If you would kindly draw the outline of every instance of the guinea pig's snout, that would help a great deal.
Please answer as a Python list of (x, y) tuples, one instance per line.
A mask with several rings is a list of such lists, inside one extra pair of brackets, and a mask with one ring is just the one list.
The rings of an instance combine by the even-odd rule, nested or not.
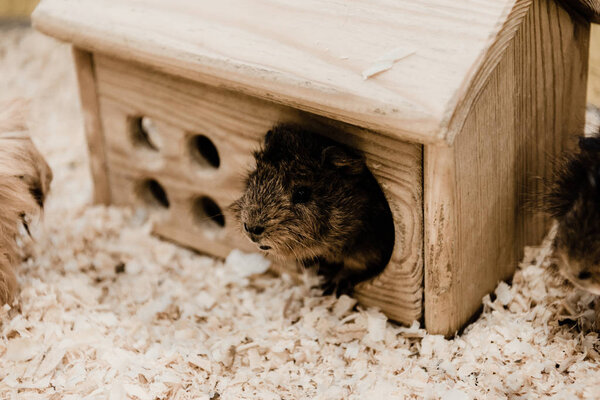
[(574, 273), (573, 283), (583, 289), (591, 293), (596, 295), (600, 295), (600, 282), (597, 276), (597, 272), (594, 271), (594, 267), (588, 268), (583, 267)]
[(598, 278), (598, 266), (590, 261), (575, 259), (567, 256), (566, 252), (558, 250), (559, 259), (559, 269), (562, 275), (572, 282), (576, 286), (597, 295), (600, 295), (600, 281)]
[(271, 246), (265, 245), (264, 240), (269, 241), (269, 236), (266, 231), (267, 224), (266, 226), (267, 217), (260, 207), (247, 207), (242, 215), (241, 222), (245, 233), (248, 238), (258, 246), (261, 250), (266, 251), (271, 249)]
[[(247, 233), (248, 237), (255, 243), (260, 244), (259, 241), (260, 243), (261, 236), (265, 230), (264, 226), (258, 225), (249, 225), (246, 223), (243, 224), (244, 229)], [(260, 249), (265, 251), (271, 249), (271, 247), (266, 245), (259, 245)]]

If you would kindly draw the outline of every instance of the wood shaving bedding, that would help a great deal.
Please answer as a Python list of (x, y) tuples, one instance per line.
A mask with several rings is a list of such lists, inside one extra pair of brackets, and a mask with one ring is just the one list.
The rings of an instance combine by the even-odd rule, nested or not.
[(34, 98), (32, 134), (56, 173), (53, 191), (47, 205), (45, 223), (23, 249), (27, 256), (19, 271), (21, 294), (17, 305), (0, 309), (0, 399), (299, 399), (461, 399), (598, 398), (600, 385), (600, 341), (591, 324), (596, 299), (574, 289), (547, 273), (549, 243), (539, 248), (529, 248), (510, 285), (501, 282), (493, 295), (483, 298), (484, 309), (479, 319), (453, 340), (425, 333), (416, 322), (407, 328), (389, 323), (377, 309), (357, 307), (350, 297), (322, 297), (315, 288), (316, 278), (307, 274), (302, 285), (285, 276), (249, 275), (245, 264), (257, 273), (265, 269), (261, 260), (235, 252), (224, 262), (190, 252), (151, 236), (148, 216), (141, 210), (89, 206), (91, 187), (69, 49), (27, 29), (0, 31), (0, 97), (28, 96)]

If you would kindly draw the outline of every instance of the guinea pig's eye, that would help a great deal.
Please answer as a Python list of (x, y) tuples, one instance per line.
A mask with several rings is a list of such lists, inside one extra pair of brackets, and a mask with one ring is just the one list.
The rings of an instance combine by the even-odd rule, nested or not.
[(308, 187), (304, 186), (300, 186), (300, 187), (295, 188), (292, 195), (292, 202), (295, 204), (305, 203), (309, 201), (311, 196), (311, 189)]

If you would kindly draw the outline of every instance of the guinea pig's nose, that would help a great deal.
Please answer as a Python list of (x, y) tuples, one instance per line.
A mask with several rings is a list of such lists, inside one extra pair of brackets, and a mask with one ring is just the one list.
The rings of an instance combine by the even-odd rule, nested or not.
[(578, 277), (579, 280), (586, 280), (590, 279), (592, 275), (591, 272), (583, 270), (584, 271), (579, 272)]
[(262, 226), (247, 226), (247, 224), (244, 224), (244, 227), (246, 231), (255, 235), (259, 235), (263, 233), (264, 231), (264, 227)]

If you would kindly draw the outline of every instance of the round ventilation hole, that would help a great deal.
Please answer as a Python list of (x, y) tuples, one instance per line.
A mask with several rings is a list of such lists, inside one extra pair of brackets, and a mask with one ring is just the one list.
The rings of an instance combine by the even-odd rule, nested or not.
[(192, 208), (195, 219), (201, 225), (208, 227), (217, 227), (221, 228), (225, 226), (225, 218), (220, 207), (219, 207), (215, 201), (208, 197), (204, 196), (195, 199)]
[(147, 179), (141, 183), (140, 188), (140, 196), (145, 203), (151, 206), (168, 209), (170, 205), (168, 197), (163, 187), (159, 182), (154, 179)]
[(218, 168), (220, 165), (220, 156), (213, 142), (207, 137), (203, 135), (194, 135), (189, 140), (190, 153), (193, 160), (202, 167), (207, 168)]
[(139, 116), (129, 118), (129, 128), (133, 144), (138, 147), (154, 151), (159, 151), (158, 136), (158, 130), (153, 120), (148, 117)]

